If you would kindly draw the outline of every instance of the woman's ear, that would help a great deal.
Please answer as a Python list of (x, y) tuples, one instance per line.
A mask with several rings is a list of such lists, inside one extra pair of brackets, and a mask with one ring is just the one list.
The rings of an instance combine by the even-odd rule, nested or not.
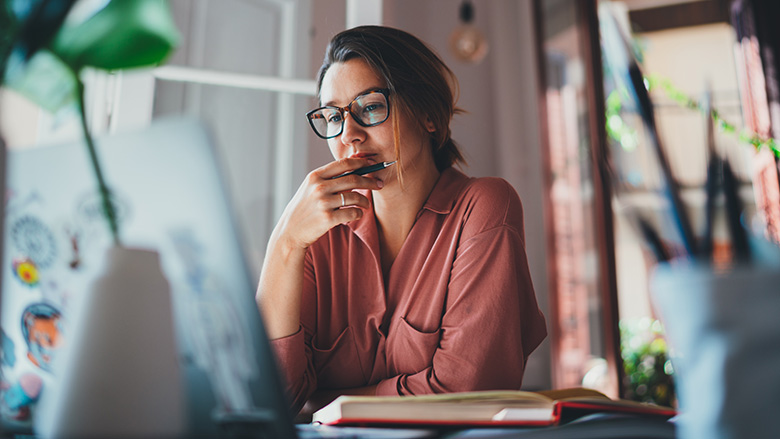
[(432, 133), (436, 131), (436, 128), (434, 124), (430, 119), (427, 116), (424, 124), (425, 129), (430, 133)]

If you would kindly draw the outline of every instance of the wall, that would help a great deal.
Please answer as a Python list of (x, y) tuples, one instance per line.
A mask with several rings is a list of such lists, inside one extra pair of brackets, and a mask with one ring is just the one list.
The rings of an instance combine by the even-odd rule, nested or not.
[[(322, 0), (312, 2), (312, 26), (309, 31), (311, 52), (310, 57), (310, 78), (314, 79), (322, 63), (326, 47), (331, 37), (345, 28), (346, 18), (346, 5), (344, 0)], [(323, 165), (333, 160), (326, 142), (315, 135), (307, 126), (309, 152), (308, 156), (309, 170)], [(319, 105), (317, 98), (311, 98), (309, 108), (315, 108)]]

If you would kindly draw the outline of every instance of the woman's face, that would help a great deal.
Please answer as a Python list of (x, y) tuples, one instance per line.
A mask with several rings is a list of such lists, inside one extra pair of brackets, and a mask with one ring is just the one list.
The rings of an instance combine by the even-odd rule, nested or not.
[[(345, 115), (343, 133), (327, 141), (334, 159), (353, 157), (366, 158), (375, 163), (396, 160), (393, 133), (393, 118), (392, 111), (390, 117), (382, 124), (371, 127), (364, 127), (358, 124), (350, 114)], [(324, 76), (320, 92), (321, 105), (331, 105), (343, 107), (349, 104), (357, 97), (370, 91), (385, 88), (387, 84), (361, 59), (355, 58), (345, 62), (332, 64)], [(396, 164), (404, 167), (404, 171), (408, 172), (417, 163), (432, 161), (432, 154), (427, 134), (420, 128), (420, 124), (406, 116), (405, 112), (401, 111), (397, 113), (400, 118), (400, 146), (402, 162)], [(394, 166), (371, 174), (387, 183), (396, 179), (396, 171)], [(394, 97), (390, 95), (390, 106), (394, 105)]]

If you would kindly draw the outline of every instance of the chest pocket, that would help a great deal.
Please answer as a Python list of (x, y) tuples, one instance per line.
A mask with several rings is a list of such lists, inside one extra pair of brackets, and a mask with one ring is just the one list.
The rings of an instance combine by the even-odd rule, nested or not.
[(419, 372), (431, 366), (434, 354), (439, 344), (441, 333), (440, 328), (432, 332), (421, 332), (408, 323), (405, 318), (400, 318), (392, 328), (387, 338), (387, 362), (390, 376), (401, 374), (410, 374)]
[(352, 330), (348, 326), (336, 339), (332, 345), (323, 348), (312, 346), (314, 366), (318, 377), (318, 387), (325, 389), (334, 389), (363, 386), (367, 384), (367, 379), (362, 367)]

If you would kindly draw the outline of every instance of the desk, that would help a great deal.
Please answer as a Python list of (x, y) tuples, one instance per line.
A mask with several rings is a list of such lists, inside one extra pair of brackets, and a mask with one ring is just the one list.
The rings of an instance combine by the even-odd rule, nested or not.
[(355, 438), (369, 437), (374, 438), (412, 439), (421, 438), (456, 439), (617, 439), (675, 439), (676, 430), (673, 420), (666, 421), (661, 419), (630, 415), (597, 414), (587, 416), (562, 426), (543, 427), (510, 428), (502, 427), (492, 428), (488, 427), (467, 429), (433, 428), (429, 429), (416, 427), (412, 429), (384, 428), (337, 427), (319, 426), (308, 424), (298, 424), (298, 431), (302, 439), (321, 438), (323, 432), (332, 432), (334, 438), (343, 438), (353, 433)]

